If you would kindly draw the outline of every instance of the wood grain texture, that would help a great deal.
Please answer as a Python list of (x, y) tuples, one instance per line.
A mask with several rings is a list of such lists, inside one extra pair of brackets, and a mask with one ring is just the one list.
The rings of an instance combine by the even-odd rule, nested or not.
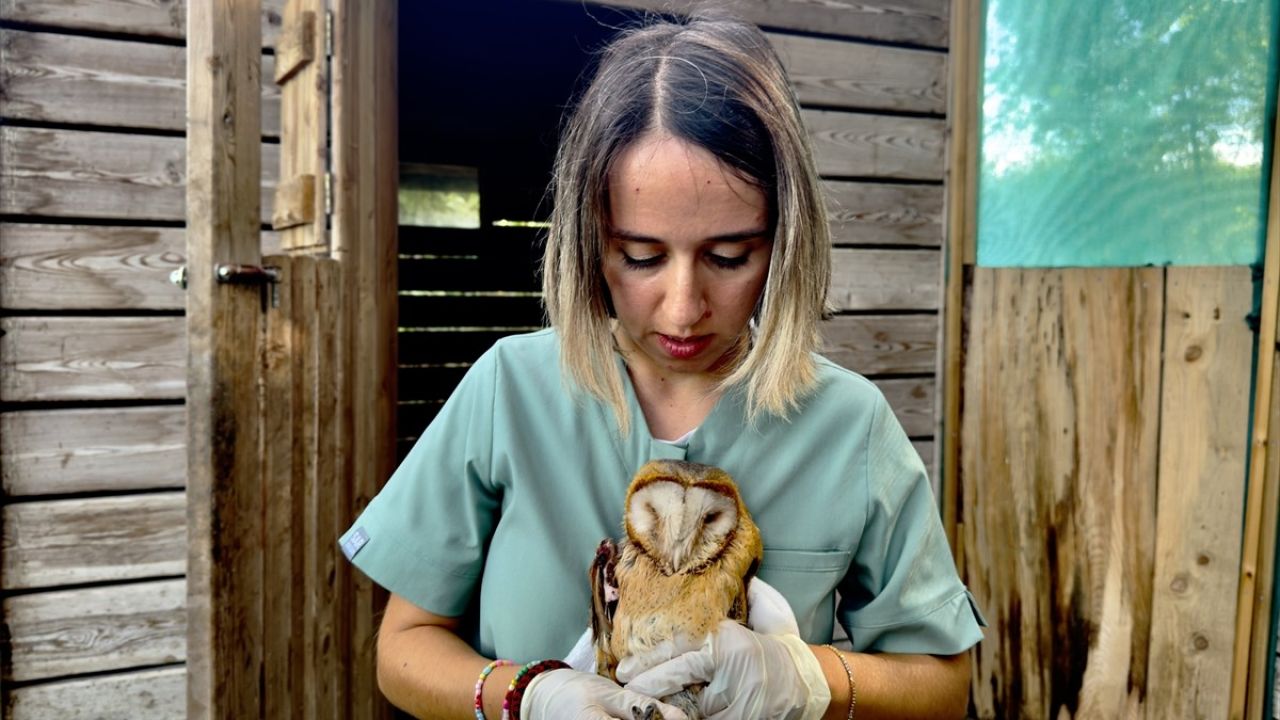
[(992, 625), (974, 655), (972, 702), (978, 718), (1129, 717), (1147, 693), (1147, 652), (1152, 625), (1151, 580), (1153, 564), (1163, 276), (1160, 269), (1012, 270), (977, 268), (973, 278), (970, 339), (965, 356), (962, 467), (963, 513), (960, 536), (965, 580)]
[(186, 448), (185, 411), (181, 406), (39, 410), (0, 413), (0, 477), (4, 494), (9, 497), (86, 492), (182, 488), (186, 481)]
[(911, 185), (823, 181), (827, 210), (833, 244), (910, 245), (939, 247), (942, 243), (943, 188), (935, 185)]
[[(185, 130), (185, 49), (176, 46), (16, 30), (0, 30), (0, 117), (35, 121), (164, 130)], [(280, 95), (274, 83), (264, 82), (261, 106), (263, 136), (279, 136)], [(276, 59), (263, 55), (264, 77), (270, 77)]]
[(3, 508), (3, 540), (0, 569), (5, 590), (51, 587), (62, 585), (180, 575), (185, 572), (186, 552), (185, 495), (180, 491), (133, 496), (39, 501), (10, 504)]
[(883, 250), (837, 249), (832, 252), (833, 273), (828, 300), (837, 310), (937, 310), (939, 303), (939, 289), (938, 285), (940, 252), (932, 250)]
[[(85, 217), (130, 220), (186, 220), (186, 140), (176, 137), (18, 127), (0, 125), (0, 154), (5, 160), (0, 166), (0, 213), (66, 217)], [(273, 144), (261, 145), (261, 177), (254, 187), (260, 186), (261, 218), (268, 221), (279, 165), (278, 147)]]
[(8, 629), (12, 665), (4, 680), (25, 681), (180, 662), (186, 657), (186, 583), (182, 580), (166, 580), (101, 587), (16, 595), (3, 600), (3, 611)]
[(936, 385), (933, 377), (914, 379), (880, 379), (873, 382), (881, 390), (906, 434), (913, 437), (927, 437), (933, 435), (933, 420)]
[(861, 374), (883, 374), (932, 373), (936, 365), (938, 320), (934, 315), (874, 315), (870, 316), (839, 316), (823, 322), (821, 326), (823, 345), (820, 352), (830, 360)]
[(874, 115), (824, 110), (801, 110), (802, 119), (810, 135), (818, 171), (824, 176), (929, 180), (942, 180), (944, 176), (945, 121), (937, 119)]
[(178, 666), (23, 686), (11, 691), (5, 716), (14, 720), (37, 720), (56, 717), (62, 720), (171, 720), (185, 715), (185, 668)]
[(868, 110), (883, 110), (944, 113), (946, 106), (946, 53), (890, 47), (792, 35), (768, 34), (768, 38), (782, 61), (800, 103)]
[[(839, 0), (820, 2), (809, 0), (739, 0), (730, 6), (740, 17), (763, 26), (860, 38), (916, 44), (933, 47), (945, 47), (948, 40), (948, 3), (944, 0)], [(639, 9), (667, 13), (687, 13), (704, 0), (592, 0), (593, 4)], [(567, 0), (578, 4), (582, 0)]]
[[(323, 25), (326, 9), (324, 0), (288, 0), (283, 9), (283, 29), (277, 51), (289, 74), (280, 80), (282, 130), (279, 157), (279, 176), (287, 187), (298, 191), (278, 198), (293, 204), (274, 214), (273, 228), (279, 230), (283, 249), (293, 250), (326, 248), (328, 244), (328, 219), (324, 212), (323, 178), (328, 171), (329, 89), (329, 66), (323, 59)], [(311, 54), (321, 59), (314, 62), (308, 58), (306, 37), (311, 36)]]
[(1227, 621), (1236, 611), (1249, 420), (1252, 336), (1244, 318), (1252, 310), (1252, 284), (1248, 267), (1167, 269), (1166, 330), (1159, 469), (1160, 473), (1148, 703), (1148, 717), (1221, 717), (1226, 715), (1231, 680), (1234, 625)]
[(182, 310), (185, 305), (184, 291), (169, 281), (169, 273), (185, 263), (185, 236), (181, 228), (113, 227), (0, 223), (0, 307), (13, 310), (134, 309)]
[(115, 317), (93, 318), (59, 317), (7, 317), (0, 321), (0, 401), (12, 402), (70, 400), (153, 399), (178, 399), (184, 396), (186, 389), (185, 323), (182, 317)]
[(297, 608), (304, 621), (297, 640), (301, 653), (297, 666), (298, 694), (292, 699), (304, 718), (316, 717), (320, 708), (317, 694), (318, 646), (316, 635), (316, 621), (318, 592), (317, 555), (323, 550), (317, 546), (317, 507), (321, 490), (318, 480), (318, 443), (321, 418), (317, 391), (319, 350), (318, 334), (322, 322), (317, 316), (317, 257), (297, 256), (292, 263), (292, 305), (294, 372), (293, 400), (294, 434), (293, 441), (294, 505), (295, 525), (294, 582), (301, 588)]
[[(78, 30), (87, 30), (167, 38), (183, 38), (186, 33), (186, 3), (179, 0), (60, 0), (56, 3), (45, 0), (0, 0), (0, 19)], [(272, 46), (281, 23), (281, 10), (285, 0), (263, 0), (261, 4), (261, 31), (263, 47)]]

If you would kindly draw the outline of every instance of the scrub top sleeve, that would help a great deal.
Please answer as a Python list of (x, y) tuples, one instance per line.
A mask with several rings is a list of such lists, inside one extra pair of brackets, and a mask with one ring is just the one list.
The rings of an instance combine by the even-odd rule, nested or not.
[(445, 405), (383, 488), (338, 543), (348, 559), (375, 582), (429, 612), (450, 617), (463, 615), (476, 588), (501, 499), (490, 478), (496, 369), (495, 351), (490, 350), (472, 366)]
[(868, 490), (867, 522), (848, 574), (841, 586), (841, 602), (836, 615), (851, 636), (854, 650), (947, 655), (962, 652), (982, 639), (979, 620), (968, 593), (957, 574), (924, 466), (882, 395), (878, 396), (868, 434), (865, 472)]

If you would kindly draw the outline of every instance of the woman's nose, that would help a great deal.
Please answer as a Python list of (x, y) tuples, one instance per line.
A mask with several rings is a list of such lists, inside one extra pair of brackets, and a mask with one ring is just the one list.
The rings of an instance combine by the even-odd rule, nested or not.
[(708, 306), (704, 285), (692, 263), (676, 263), (673, 269), (665, 300), (667, 320), (671, 326), (669, 330), (685, 336), (694, 334), (694, 326), (707, 314)]

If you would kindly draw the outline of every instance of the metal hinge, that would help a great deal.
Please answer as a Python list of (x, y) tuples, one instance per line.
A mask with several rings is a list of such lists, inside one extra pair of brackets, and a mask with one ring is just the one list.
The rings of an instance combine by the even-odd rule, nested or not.
[(323, 189), (324, 211), (325, 215), (332, 215), (334, 202), (333, 191), (332, 174), (328, 172), (323, 174)]
[(334, 17), (332, 11), (326, 11), (324, 21), (325, 25), (324, 30), (324, 42), (325, 44), (324, 53), (326, 57), (332, 57), (333, 49), (333, 35)]

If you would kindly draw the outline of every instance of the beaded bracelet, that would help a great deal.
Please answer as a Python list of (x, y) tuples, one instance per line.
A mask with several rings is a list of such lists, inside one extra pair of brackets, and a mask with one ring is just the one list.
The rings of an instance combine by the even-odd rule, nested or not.
[(520, 714), (520, 708), (524, 692), (535, 677), (544, 672), (557, 669), (568, 669), (570, 666), (564, 662), (557, 660), (544, 660), (524, 665), (517, 673), (508, 686), (506, 694), (504, 698), (502, 720), (519, 720)]
[(839, 650), (832, 645), (828, 644), (823, 646), (831, 650), (836, 656), (847, 676), (850, 697), (846, 720), (853, 720), (857, 701), (856, 687), (851, 669), (843, 655)]
[(483, 698), (482, 694), (484, 682), (493, 670), (498, 667), (515, 665), (513, 661), (499, 659), (490, 662), (484, 667), (479, 676), (475, 686), (474, 708), (476, 720), (485, 720), (483, 708)]

